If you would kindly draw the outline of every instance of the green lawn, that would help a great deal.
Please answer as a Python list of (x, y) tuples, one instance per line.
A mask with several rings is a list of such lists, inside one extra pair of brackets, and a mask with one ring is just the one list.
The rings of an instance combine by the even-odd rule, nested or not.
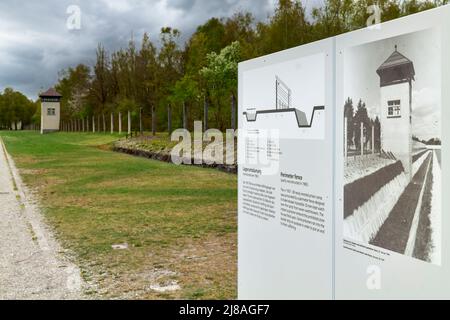
[[(175, 165), (111, 152), (105, 146), (120, 137), (106, 134), (76, 133), (61, 133), (41, 135), (35, 132), (0, 132), (6, 146), (20, 170), (25, 183), (38, 191), (47, 221), (54, 229), (63, 246), (74, 252), (82, 269), (84, 278), (94, 285), (89, 293), (102, 295), (108, 298), (181, 298), (195, 299), (236, 298), (236, 194), (237, 179), (235, 175), (223, 173), (217, 170)], [(161, 293), (150, 289), (151, 285), (158, 284), (163, 286), (174, 280), (181, 286), (181, 290)], [(129, 243), (129, 250), (112, 250), (111, 244)]]

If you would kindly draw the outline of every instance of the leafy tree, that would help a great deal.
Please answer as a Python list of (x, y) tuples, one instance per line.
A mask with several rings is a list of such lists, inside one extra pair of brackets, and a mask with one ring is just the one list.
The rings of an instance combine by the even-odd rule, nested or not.
[[(237, 91), (237, 79), (238, 63), (240, 60), (240, 44), (236, 41), (221, 50), (220, 54), (216, 54), (215, 52), (208, 54), (207, 58), (208, 64), (201, 71), (202, 76), (206, 79), (211, 91), (216, 95), (217, 100), (217, 108), (216, 112), (217, 122), (221, 130), (225, 128), (224, 118), (222, 118), (221, 109), (222, 104), (219, 97), (227, 93), (231, 95), (231, 108), (232, 118), (236, 111), (233, 107), (235, 108)], [(231, 123), (231, 127), (235, 127), (235, 123)]]
[(381, 124), (378, 116), (377, 116), (374, 121), (374, 132), (375, 138), (374, 136), (375, 142), (374, 140), (375, 150), (380, 151), (381, 149)]
[[(60, 74), (57, 90), (62, 94), (62, 114), (63, 120), (120, 111), (124, 112), (131, 111), (134, 122), (143, 109), (144, 126), (150, 117), (153, 131), (164, 128), (168, 116), (166, 111), (169, 105), (173, 105), (174, 116), (181, 126), (186, 118), (195, 119), (201, 118), (211, 109), (211, 125), (221, 129), (236, 126), (237, 68), (238, 62), (361, 28), (366, 27), (367, 20), (372, 13), (367, 11), (368, 6), (375, 4), (381, 8), (381, 20), (386, 21), (445, 4), (448, 0), (326, 0), (309, 15), (300, 0), (278, 0), (275, 10), (265, 21), (256, 22), (251, 13), (240, 11), (228, 18), (213, 17), (197, 28), (184, 46), (180, 45), (180, 31), (169, 27), (162, 28), (159, 35), (159, 45), (154, 44), (145, 32), (139, 48), (132, 37), (126, 46), (109, 54), (100, 43), (97, 48), (95, 64), (90, 67), (82, 65), (67, 69)], [(361, 100), (355, 112), (352, 100), (347, 100), (345, 110), (349, 123), (348, 144), (359, 143), (360, 131), (355, 122), (364, 122), (366, 129), (365, 133), (367, 142), (371, 125), (377, 126), (377, 119), (371, 121), (367, 115), (367, 110)], [(0, 104), (1, 108), (0, 121), (5, 127), (8, 122), (23, 118), (23, 114), (20, 104), (12, 104), (10, 93), (1, 95)]]
[(103, 46), (99, 43), (97, 50), (96, 57), (97, 57), (95, 66), (94, 67), (94, 77), (90, 89), (90, 96), (93, 103), (95, 107), (93, 111), (98, 114), (105, 114), (107, 104), (109, 96), (108, 88), (110, 83), (110, 68), (109, 58), (107, 53)]
[(354, 139), (355, 145), (357, 150), (361, 150), (362, 146), (361, 145), (361, 122), (363, 125), (363, 129), (364, 129), (363, 133), (366, 140), (364, 141), (369, 141), (368, 137), (368, 128), (370, 128), (370, 119), (368, 116), (367, 107), (366, 109), (366, 104), (360, 99), (358, 103), (356, 112), (354, 116)]
[(28, 99), (26, 96), (19, 92), (15, 91), (11, 88), (6, 88), (0, 95), (0, 127), (7, 129), (17, 130), (32, 123), (33, 119), (33, 115), (36, 113), (37, 105), (36, 103)]
[(279, 0), (278, 5), (268, 24), (263, 23), (259, 23), (257, 27), (259, 36), (259, 40), (260, 54), (267, 54), (286, 49), (312, 41), (311, 34), (312, 28), (307, 18), (306, 9), (304, 5), (299, 1), (285, 0)]
[(189, 77), (189, 75), (185, 75), (185, 76), (176, 82), (173, 88), (172, 93), (170, 97), (170, 102), (176, 105), (181, 104), (183, 109), (182, 112), (182, 118), (183, 128), (187, 129), (188, 125), (187, 123), (189, 118), (188, 105), (194, 102), (199, 99), (199, 94), (198, 85), (196, 81)]
[(87, 116), (86, 111), (87, 98), (88, 96), (91, 83), (90, 68), (82, 63), (73, 68), (69, 68), (60, 72), (60, 78), (57, 85), (55, 87), (58, 92), (62, 95), (61, 104), (61, 116), (62, 120), (67, 120), (76, 117), (83, 117)]
[(344, 106), (344, 118), (346, 119), (347, 123), (347, 146), (352, 146), (353, 144), (354, 130), (353, 125), (354, 121), (353, 116), (354, 118), (354, 111), (353, 102), (351, 98), (348, 98)]

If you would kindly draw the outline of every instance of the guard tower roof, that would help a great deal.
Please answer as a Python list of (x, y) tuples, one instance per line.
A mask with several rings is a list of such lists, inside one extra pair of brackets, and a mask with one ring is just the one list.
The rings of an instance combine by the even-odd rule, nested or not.
[(395, 46), (395, 50), (381, 66), (377, 69), (377, 73), (380, 77), (380, 85), (385, 86), (405, 82), (409, 82), (410, 80), (414, 80), (415, 75), (415, 71), (413, 62), (406, 57), (397, 50), (397, 46)]
[(40, 94), (39, 97), (57, 98), (61, 98), (62, 96), (61, 94), (57, 92), (54, 88), (50, 88), (45, 92)]

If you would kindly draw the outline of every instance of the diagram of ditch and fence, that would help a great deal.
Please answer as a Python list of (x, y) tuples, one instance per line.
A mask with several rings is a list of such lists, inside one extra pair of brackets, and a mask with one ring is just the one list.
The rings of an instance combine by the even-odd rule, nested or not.
[(280, 138), (312, 140), (325, 140), (325, 116), (326, 112), (325, 99), (325, 56), (322, 52), (258, 68), (244, 72), (243, 79), (245, 90), (242, 103), (244, 107), (243, 114), (245, 120), (244, 124), (246, 130), (256, 129), (269, 132), (280, 129)]
[(440, 34), (438, 30), (431, 29), (393, 38), (387, 39), (351, 48), (344, 53), (344, 91), (346, 99), (344, 109), (344, 236), (352, 240), (369, 244), (437, 265), (441, 264), (441, 107)]

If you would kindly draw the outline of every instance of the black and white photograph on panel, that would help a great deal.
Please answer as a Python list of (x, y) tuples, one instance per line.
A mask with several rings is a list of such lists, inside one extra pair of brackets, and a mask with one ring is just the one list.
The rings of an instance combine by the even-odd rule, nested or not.
[(342, 53), (344, 57), (344, 116), (344, 223), (343, 230), (345, 238), (379, 247), (437, 265), (441, 264), (441, 79), (441, 41), (439, 29), (428, 29), (349, 48)]

